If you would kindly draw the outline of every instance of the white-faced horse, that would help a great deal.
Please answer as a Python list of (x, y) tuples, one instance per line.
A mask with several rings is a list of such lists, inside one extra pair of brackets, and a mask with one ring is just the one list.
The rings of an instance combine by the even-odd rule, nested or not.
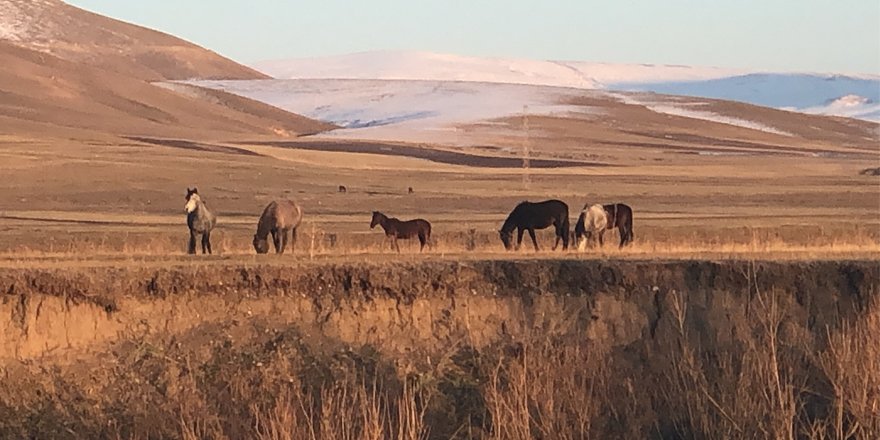
[(210, 239), (210, 235), (212, 230), (216, 224), (216, 216), (207, 209), (206, 205), (201, 199), (196, 188), (191, 189), (187, 188), (185, 211), (187, 214), (187, 222), (190, 232), (190, 239), (188, 249), (189, 254), (196, 254), (196, 236), (201, 233), (202, 253), (212, 254)]
[(633, 211), (628, 205), (620, 203), (604, 205), (596, 204), (592, 205), (586, 204), (575, 226), (574, 236), (580, 250), (584, 250), (595, 233), (600, 245), (604, 245), (604, 230), (618, 228), (620, 236), (620, 248), (632, 242), (633, 238)]
[(608, 224), (608, 216), (602, 204), (595, 204), (591, 205), (587, 204), (582, 211), (575, 226), (575, 238), (578, 250), (582, 251), (586, 249), (587, 245), (595, 238), (600, 245), (604, 245), (604, 233)]

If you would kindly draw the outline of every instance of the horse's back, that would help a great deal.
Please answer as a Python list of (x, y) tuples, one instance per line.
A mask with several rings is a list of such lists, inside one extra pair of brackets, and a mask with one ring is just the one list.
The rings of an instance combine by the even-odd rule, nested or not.
[(261, 221), (268, 221), (279, 229), (286, 229), (298, 227), (302, 219), (302, 210), (296, 202), (286, 199), (271, 201), (265, 209), (261, 217)]
[(605, 229), (608, 224), (608, 215), (603, 205), (597, 204), (593, 204), (585, 211), (586, 215), (585, 223), (588, 229), (595, 230)]
[(603, 206), (609, 218), (608, 221), (608, 228), (619, 226), (632, 225), (633, 212), (630, 206), (622, 203), (617, 203)]
[(539, 228), (543, 228), (555, 223), (567, 223), (569, 211), (567, 204), (559, 200), (552, 199), (540, 202), (522, 202), (515, 207), (508, 218), (513, 218), (517, 225), (528, 226), (533, 226)]
[(428, 221), (422, 218), (418, 219), (412, 220), (417, 226), (420, 232), (421, 231), (426, 232), (427, 235), (430, 235), (432, 227), (431, 223)]

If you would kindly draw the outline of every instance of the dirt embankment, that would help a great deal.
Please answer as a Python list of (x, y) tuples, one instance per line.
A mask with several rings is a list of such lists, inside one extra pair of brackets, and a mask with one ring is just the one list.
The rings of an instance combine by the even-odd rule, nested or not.
[[(876, 261), (776, 262), (511, 260), (462, 262), (431, 261), (372, 264), (234, 264), (47, 270), (25, 269), (0, 271), (0, 376), (0, 438), (402, 438), (458, 439), (611, 438), (836, 438), (830, 433), (854, 431), (852, 438), (878, 438), (880, 396), (864, 390), (880, 389), (878, 266)], [(390, 431), (415, 426), (429, 436), (400, 436)], [(363, 414), (387, 414), (373, 424)], [(367, 427), (385, 427), (367, 436)], [(280, 437), (266, 433), (290, 432)]]
[(135, 328), (144, 333), (182, 335), (193, 331), (251, 335), (254, 328), (296, 328), (317, 345), (348, 346), (371, 344), (387, 355), (398, 355), (416, 350), (437, 353), (459, 343), (479, 348), (538, 327), (557, 326), (559, 332), (578, 334), (619, 347), (644, 346), (657, 336), (671, 299), (685, 301), (693, 333), (708, 344), (726, 339), (754, 303), (754, 297), (768, 292), (784, 292), (782, 305), (790, 324), (820, 340), (828, 329), (852, 320), (876, 292), (880, 277), (876, 261), (806, 262), (676, 261), (672, 262), (540, 260), (528, 261), (424, 262), (419, 263), (308, 265), (296, 267), (272, 265), (242, 266), (183, 266), (167, 268), (96, 268), (61, 270), (7, 270), (0, 272), (0, 317), (0, 358), (28, 359), (49, 354), (101, 350)]

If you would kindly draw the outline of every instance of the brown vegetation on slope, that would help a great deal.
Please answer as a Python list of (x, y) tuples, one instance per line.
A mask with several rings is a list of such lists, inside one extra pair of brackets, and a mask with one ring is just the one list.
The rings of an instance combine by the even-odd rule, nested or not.
[(196, 98), (151, 84), (143, 80), (83, 63), (74, 62), (0, 41), (0, 62), (4, 67), (0, 71), (0, 116), (7, 132), (49, 138), (76, 130), (114, 134), (139, 134), (200, 137), (238, 134), (276, 135), (280, 132), (294, 135), (328, 130), (329, 125), (250, 100), (212, 91), (203, 93), (206, 98)]
[(10, 380), (0, 381), (0, 436), (56, 438), (371, 438), (442, 439), (725, 438), (874, 439), (880, 432), (880, 369), (878, 275), (873, 261), (784, 263), (736, 261), (714, 262), (479, 261), (467, 263), (353, 264), (289, 267), (285, 265), (183, 266), (165, 269), (84, 268), (63, 271), (7, 270), (0, 273), (0, 291), (7, 292), (2, 308), (12, 318), (2, 334), (7, 354), (0, 366)]
[(66, 60), (82, 63), (145, 81), (200, 79), (261, 79), (267, 76), (201, 47), (167, 34), (117, 20), (80, 9), (58, 0), (0, 0), (4, 15), (1, 19), (12, 30), (9, 40), (17, 45), (47, 53)]

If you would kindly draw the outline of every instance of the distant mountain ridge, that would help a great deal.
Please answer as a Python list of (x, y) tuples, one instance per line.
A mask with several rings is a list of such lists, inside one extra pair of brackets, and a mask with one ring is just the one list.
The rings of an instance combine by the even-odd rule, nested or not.
[[(880, 76), (868, 74), (851, 76), (834, 74), (757, 72), (740, 69), (643, 64), (622, 64), (562, 61), (541, 61), (505, 58), (484, 58), (422, 52), (386, 52), (360, 53), (340, 56), (269, 61), (253, 64), (256, 69), (279, 79), (379, 79), (483, 82), (629, 91), (642, 91), (676, 95), (722, 99), (809, 113), (844, 116), (880, 121), (873, 103), (880, 102)], [(840, 98), (853, 95), (863, 97), (865, 103), (844, 108), (829, 104)]]
[(234, 62), (211, 51), (170, 35), (89, 12), (58, 0), (0, 0), (0, 40), (25, 48), (51, 54), (63, 59), (80, 62), (147, 81), (196, 79), (259, 79), (267, 77), (253, 69)]
[(230, 94), (193, 87), (168, 88), (155, 85), (160, 81), (202, 78), (259, 80), (267, 76), (179, 38), (84, 11), (57, 0), (0, 0), (0, 125), (5, 133), (14, 133), (27, 138), (60, 137), (66, 139), (126, 135), (193, 137), (274, 135), (291, 136), (324, 131), (334, 127), (265, 104)]

